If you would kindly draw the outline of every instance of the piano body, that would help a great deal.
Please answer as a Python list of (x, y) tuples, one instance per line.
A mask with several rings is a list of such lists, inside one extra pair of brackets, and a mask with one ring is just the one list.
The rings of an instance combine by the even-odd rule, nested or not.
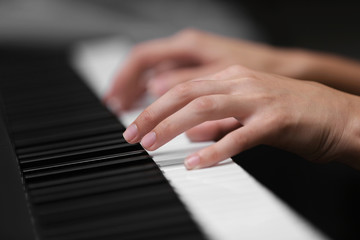
[(229, 159), (214, 167), (187, 172), (183, 165), (183, 160), (188, 154), (211, 143), (190, 143), (183, 134), (156, 151), (147, 153), (140, 145), (129, 145), (122, 139), (122, 130), (141, 112), (141, 107), (116, 118), (99, 100), (109, 85), (115, 70), (119, 68), (131, 46), (129, 42), (115, 38), (103, 41), (80, 44), (70, 51), (70, 59), (67, 53), (18, 50), (8, 52), (10, 58), (2, 58), (0, 69), (2, 103), (0, 127), (1, 139), (0, 184), (1, 190), (0, 239), (67, 239), (203, 239), (216, 240), (249, 239), (328, 239), (327, 235), (321, 232), (232, 160)]

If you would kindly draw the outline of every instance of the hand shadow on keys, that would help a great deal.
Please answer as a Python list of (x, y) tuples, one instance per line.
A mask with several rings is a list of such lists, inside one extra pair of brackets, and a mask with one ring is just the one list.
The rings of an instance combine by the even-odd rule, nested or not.
[(342, 164), (338, 163), (318, 164), (307, 161), (293, 154), (270, 147), (266, 146), (259, 146), (233, 157), (233, 160), (288, 204), (296, 211), (325, 233), (332, 239), (359, 239), (360, 233), (359, 223), (360, 219), (360, 172)]

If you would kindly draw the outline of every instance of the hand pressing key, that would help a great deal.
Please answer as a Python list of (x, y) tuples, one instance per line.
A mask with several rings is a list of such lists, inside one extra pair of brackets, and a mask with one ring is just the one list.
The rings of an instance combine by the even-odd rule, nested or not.
[(140, 142), (146, 150), (155, 150), (169, 141), (176, 136), (190, 129), (194, 132), (212, 137), (219, 133), (219, 125), (206, 122), (212, 120), (233, 119), (227, 122), (229, 132), (215, 143), (186, 158), (185, 165), (187, 169), (193, 169), (211, 166), (240, 152), (260, 144), (271, 145), (298, 154), (309, 160), (322, 162), (341, 161), (360, 169), (360, 98), (328, 87), (318, 83), (307, 81), (302, 81), (266, 73), (254, 71), (238, 65), (228, 68), (211, 76), (180, 84), (170, 90), (143, 111), (124, 133), (125, 139), (130, 143)]

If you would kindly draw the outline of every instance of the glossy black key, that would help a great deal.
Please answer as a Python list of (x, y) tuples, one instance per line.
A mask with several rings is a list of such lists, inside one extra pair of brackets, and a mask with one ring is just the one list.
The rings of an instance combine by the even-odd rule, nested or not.
[(62, 52), (53, 52), (34, 50), (4, 50), (0, 56), (0, 91), (5, 110), (7, 123), (18, 165), (24, 186), (27, 202), (36, 234), (36, 239), (44, 240), (139, 239), (205, 239), (189, 213), (150, 156), (139, 144), (128, 144), (122, 137), (124, 127), (79, 78), (69, 65), (67, 55)]

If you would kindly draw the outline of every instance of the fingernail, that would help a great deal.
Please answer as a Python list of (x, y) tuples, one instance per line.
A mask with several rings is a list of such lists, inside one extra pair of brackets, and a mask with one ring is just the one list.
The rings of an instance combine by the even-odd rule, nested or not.
[(128, 143), (129, 141), (129, 143), (133, 141), (136, 137), (138, 133), (138, 130), (136, 124), (131, 124), (126, 130), (123, 134), (123, 136)]
[(151, 132), (147, 134), (142, 138), (141, 142), (140, 142), (143, 147), (147, 149), (151, 147), (154, 144), (156, 140), (156, 134), (155, 132)]
[(198, 167), (198, 166), (200, 162), (200, 158), (197, 154), (193, 154), (193, 155), (188, 156), (185, 160), (184, 164), (187, 169), (190, 170), (195, 168)]

